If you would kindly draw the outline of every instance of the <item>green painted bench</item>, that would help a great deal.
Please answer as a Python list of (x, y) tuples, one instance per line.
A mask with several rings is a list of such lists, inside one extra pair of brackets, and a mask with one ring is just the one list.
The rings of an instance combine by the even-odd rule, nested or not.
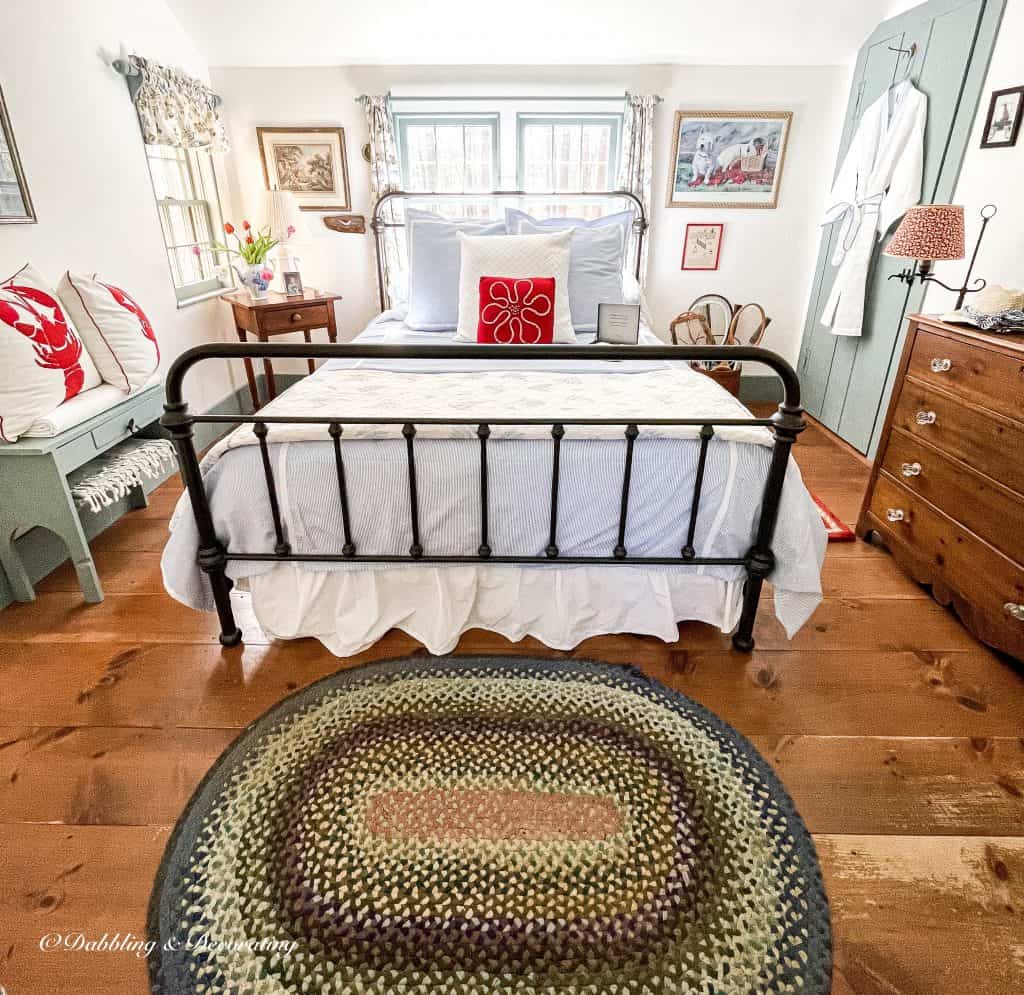
[[(163, 383), (157, 382), (53, 438), (24, 438), (13, 444), (0, 444), (0, 562), (16, 601), (34, 601), (35, 594), (31, 579), (13, 543), (17, 536), (34, 527), (45, 527), (63, 540), (75, 569), (86, 603), (103, 601), (103, 592), (78, 511), (71, 493), (71, 486), (77, 474), (84, 475), (101, 466), (105, 455), (110, 449), (158, 419), (162, 412)], [(146, 493), (140, 485), (130, 495), (129, 506), (135, 508), (147, 505)]]

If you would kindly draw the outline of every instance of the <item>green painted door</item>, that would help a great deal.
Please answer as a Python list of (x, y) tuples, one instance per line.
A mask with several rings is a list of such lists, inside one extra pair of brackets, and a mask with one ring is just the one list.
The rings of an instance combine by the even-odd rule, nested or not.
[[(839, 163), (843, 159), (863, 110), (907, 74), (928, 98), (922, 202), (948, 202), (952, 197), (1005, 0), (932, 0), (880, 25), (859, 53), (842, 139)], [(904, 283), (887, 279), (906, 265), (904, 261), (882, 255), (885, 238), (878, 244), (867, 287), (863, 329), (861, 337), (835, 336), (818, 321), (836, 272), (830, 261), (839, 226), (835, 223), (823, 231), (799, 361), (806, 410), (862, 452), (873, 453), (885, 413), (904, 333), (904, 316), (918, 308), (924, 295), (919, 286), (909, 290)], [(916, 44), (914, 59), (891, 49), (909, 49)]]

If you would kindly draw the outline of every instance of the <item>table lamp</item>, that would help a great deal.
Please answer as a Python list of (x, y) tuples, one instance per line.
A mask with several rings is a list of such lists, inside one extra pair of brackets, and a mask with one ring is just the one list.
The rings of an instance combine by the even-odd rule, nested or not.
[(271, 235), (278, 243), (275, 251), (275, 255), (278, 277), (285, 272), (298, 272), (298, 262), (293, 253), (293, 243), (308, 235), (306, 224), (293, 193), (275, 188), (267, 192), (267, 208), (266, 212)]
[(956, 311), (962, 307), (966, 294), (979, 291), (986, 285), (986, 281), (979, 278), (976, 286), (970, 286), (972, 271), (987, 223), (996, 212), (995, 205), (987, 205), (981, 210), (982, 225), (963, 284), (959, 287), (950, 287), (932, 275), (933, 261), (961, 259), (965, 256), (964, 210), (962, 205), (942, 204), (931, 204), (912, 207), (907, 211), (884, 251), (885, 255), (916, 260), (917, 264), (888, 277), (913, 285), (916, 277), (921, 283), (934, 282), (948, 290), (958, 293)]

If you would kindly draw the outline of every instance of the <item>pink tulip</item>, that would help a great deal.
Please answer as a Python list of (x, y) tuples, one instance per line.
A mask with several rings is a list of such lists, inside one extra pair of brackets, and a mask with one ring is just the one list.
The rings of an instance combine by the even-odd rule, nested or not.
[(260, 275), (262, 279), (269, 282), (273, 277), (273, 273), (270, 269), (265, 269), (261, 271)]
[(201, 249), (199, 245), (193, 245), (191, 250), (193, 254), (197, 257), (201, 256)]
[(294, 225), (288, 225), (286, 232), (286, 237), (291, 238), (295, 234), (297, 230)]

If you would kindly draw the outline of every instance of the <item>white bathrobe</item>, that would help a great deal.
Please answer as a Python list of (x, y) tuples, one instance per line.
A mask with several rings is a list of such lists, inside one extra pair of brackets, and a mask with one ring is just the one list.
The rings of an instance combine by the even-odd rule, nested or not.
[(839, 267), (832, 290), (819, 321), (837, 335), (860, 336), (862, 328), (866, 285), (875, 241), (912, 206), (920, 202), (927, 98), (907, 80), (889, 89), (865, 110), (830, 194), (823, 224), (842, 221), (831, 264)]

